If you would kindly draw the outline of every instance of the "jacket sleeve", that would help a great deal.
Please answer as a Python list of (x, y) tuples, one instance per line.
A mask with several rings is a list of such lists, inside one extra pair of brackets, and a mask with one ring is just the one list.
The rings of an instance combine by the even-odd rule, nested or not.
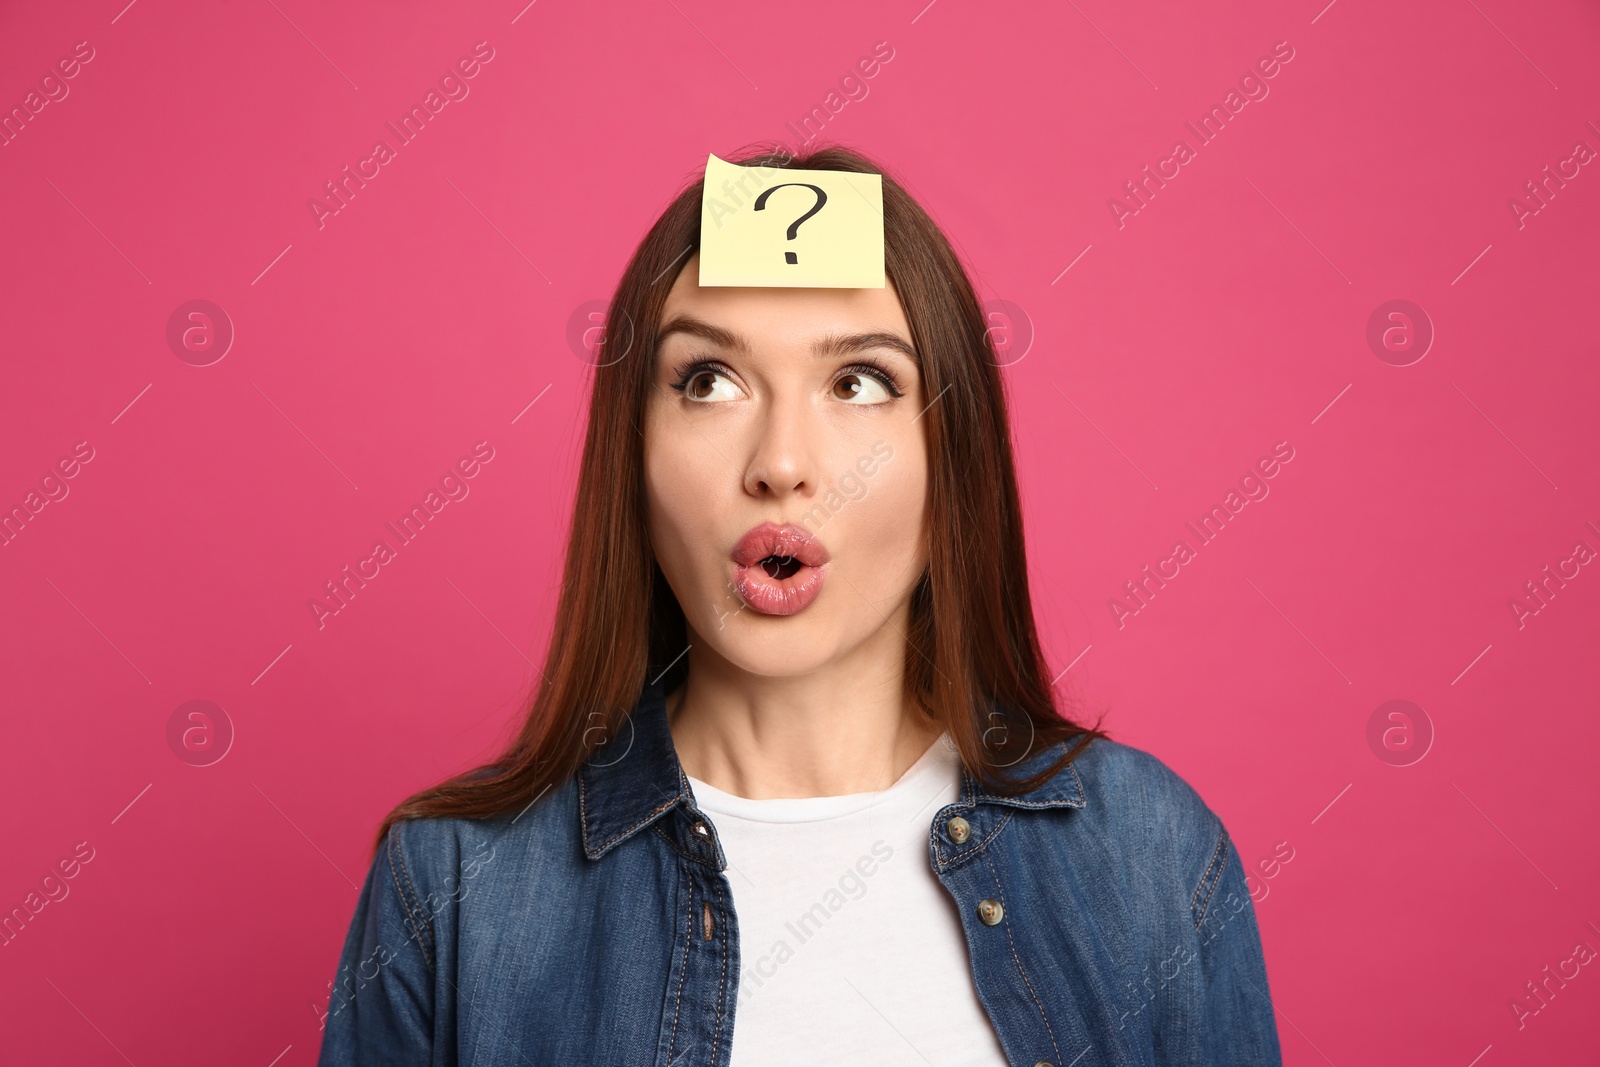
[(435, 958), (433, 923), (421, 905), (404, 848), (405, 822), (397, 823), (386, 834), (362, 886), (342, 950), (325, 1017), (319, 1067), (350, 1067), (380, 1064), (427, 1064), (432, 1062)]
[(1206, 1044), (1205, 1063), (1219, 1067), (1246, 1064), (1258, 1067), (1280, 1067), (1281, 1056), (1274, 1009), (1271, 1002), (1259, 929), (1240, 857), (1224, 827), (1219, 830), (1210, 863), (1195, 895), (1195, 921), (1201, 970), (1203, 1030)]

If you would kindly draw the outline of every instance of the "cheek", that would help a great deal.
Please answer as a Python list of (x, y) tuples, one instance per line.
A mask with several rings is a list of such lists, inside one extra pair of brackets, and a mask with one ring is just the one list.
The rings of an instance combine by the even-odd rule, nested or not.
[(870, 561), (886, 577), (899, 573), (899, 568), (887, 566), (892, 562), (916, 563), (919, 573), (923, 555), (922, 532), (924, 527), (927, 490), (927, 471), (920, 444), (895, 444), (893, 459), (879, 466), (873, 476), (862, 479), (866, 488), (860, 500), (847, 505), (847, 510), (856, 512), (849, 529), (852, 546), (859, 546), (858, 556)]
[(673, 428), (670, 419), (659, 423), (646, 419), (643, 471), (647, 526), (657, 562), (681, 601), (707, 583), (720, 580), (709, 571), (705, 546), (717, 544), (721, 536), (716, 519), (722, 511), (718, 470), (722, 465), (716, 453), (688, 426)]
[(670, 578), (675, 577), (670, 565), (677, 562), (681, 554), (681, 547), (692, 532), (684, 527), (692, 518), (692, 510), (685, 506), (686, 491), (692, 480), (682, 460), (669, 446), (658, 441), (646, 447), (644, 465), (646, 519), (651, 541), (663, 569)]

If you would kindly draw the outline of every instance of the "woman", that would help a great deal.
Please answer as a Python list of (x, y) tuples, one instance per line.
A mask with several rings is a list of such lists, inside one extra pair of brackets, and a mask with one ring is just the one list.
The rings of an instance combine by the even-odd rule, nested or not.
[[(1161, 762), (1057, 714), (1032, 615), (1003, 387), (971, 284), (943, 234), (899, 185), (883, 176), (886, 286), (881, 289), (699, 287), (700, 182), (683, 190), (632, 256), (611, 305), (608, 338), (633, 342), (598, 359), (557, 625), (527, 722), (502, 759), (409, 798), (386, 818), (346, 941), (325, 1025), (321, 1064), (623, 1065), (936, 1064), (967, 1065), (1278, 1064), (1279, 1051), (1256, 923), (1240, 860), (1217, 816)], [(781, 152), (740, 161), (747, 167), (883, 172), (857, 153), (830, 147), (797, 159)]]

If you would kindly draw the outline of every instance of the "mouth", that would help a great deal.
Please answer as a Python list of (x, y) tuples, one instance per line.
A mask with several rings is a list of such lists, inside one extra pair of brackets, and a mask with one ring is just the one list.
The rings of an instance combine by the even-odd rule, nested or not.
[(764, 522), (752, 528), (739, 540), (730, 555), (733, 565), (732, 585), (744, 604), (762, 614), (781, 616), (796, 614), (814, 601), (823, 586), (830, 557), (825, 547), (801, 526)]

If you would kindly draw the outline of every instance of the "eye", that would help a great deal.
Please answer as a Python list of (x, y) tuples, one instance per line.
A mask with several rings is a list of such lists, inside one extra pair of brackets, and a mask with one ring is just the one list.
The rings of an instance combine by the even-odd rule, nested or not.
[(870, 406), (886, 402), (902, 395), (892, 377), (881, 368), (866, 364), (859, 364), (847, 368), (834, 384), (834, 396), (857, 406)]
[(701, 361), (682, 368), (678, 372), (678, 379), (671, 387), (683, 393), (688, 400), (699, 403), (715, 403), (735, 399), (741, 394), (725, 373), (726, 368), (716, 363)]

